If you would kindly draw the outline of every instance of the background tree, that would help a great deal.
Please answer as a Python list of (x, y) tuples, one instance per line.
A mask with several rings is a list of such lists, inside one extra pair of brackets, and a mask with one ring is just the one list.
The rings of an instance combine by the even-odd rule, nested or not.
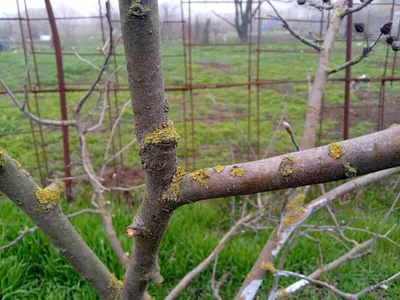
[(214, 12), (215, 15), (222, 19), (230, 25), (235, 28), (236, 31), (241, 42), (248, 42), (248, 31), (249, 25), (252, 20), (260, 7), (262, 2), (259, 2), (255, 8), (252, 4), (252, 1), (234, 0), (235, 11), (234, 22), (232, 22), (226, 18)]

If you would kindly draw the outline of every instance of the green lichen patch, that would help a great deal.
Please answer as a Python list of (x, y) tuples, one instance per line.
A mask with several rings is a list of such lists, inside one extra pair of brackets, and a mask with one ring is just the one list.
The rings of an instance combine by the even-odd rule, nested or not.
[(275, 272), (276, 270), (276, 269), (272, 262), (263, 261), (260, 266), (262, 270), (266, 271)]
[(174, 125), (172, 121), (168, 120), (167, 122), (147, 135), (143, 140), (143, 144), (151, 144), (170, 143), (177, 143), (180, 137), (176, 130)]
[(130, 8), (130, 12), (135, 16), (138, 17), (142, 17), (148, 14), (151, 10), (150, 8), (143, 4), (141, 0), (132, 0)]
[(233, 167), (230, 172), (230, 175), (236, 177), (240, 177), (244, 175), (245, 173), (244, 169), (242, 167), (234, 166)]
[(109, 287), (112, 291), (109, 298), (111, 300), (115, 299), (119, 299), (122, 288), (123, 282), (117, 279), (115, 275), (116, 274), (111, 273), (110, 275), (109, 282)]
[(332, 158), (337, 159), (341, 157), (344, 153), (344, 151), (340, 144), (339, 144), (336, 143), (329, 146), (329, 154)]
[(210, 176), (207, 171), (207, 168), (203, 168), (205, 169), (200, 169), (195, 171), (190, 174), (192, 178), (192, 179), (200, 183), (200, 185), (201, 185), (207, 189), (209, 188), (209, 182)]
[(299, 221), (303, 218), (305, 211), (304, 205), (305, 195), (303, 194), (299, 194), (294, 198), (286, 205), (285, 210), (285, 215), (283, 219), (282, 218), (282, 222), (285, 226), (289, 226), (294, 223)]
[(345, 176), (348, 178), (352, 178), (357, 176), (357, 168), (354, 166), (348, 163), (344, 165), (345, 172)]
[(279, 169), (279, 173), (283, 176), (290, 176), (292, 173), (293, 175), (293, 165), (294, 165), (296, 161), (294, 157), (290, 156), (285, 156), (282, 160)]
[(177, 200), (180, 192), (180, 187), (179, 182), (187, 173), (182, 166), (177, 166), (177, 167), (176, 171), (166, 192), (163, 193), (163, 200)]
[(4, 150), (0, 147), (0, 167), (4, 167), (6, 162), (4, 154)]
[(35, 194), (37, 201), (41, 204), (51, 204), (56, 205), (60, 199), (61, 191), (64, 189), (65, 185), (63, 181), (56, 179), (55, 181), (45, 188), (43, 189), (38, 187)]
[(225, 168), (225, 167), (221, 165), (218, 165), (213, 168), (216, 173), (218, 174), (222, 172)]

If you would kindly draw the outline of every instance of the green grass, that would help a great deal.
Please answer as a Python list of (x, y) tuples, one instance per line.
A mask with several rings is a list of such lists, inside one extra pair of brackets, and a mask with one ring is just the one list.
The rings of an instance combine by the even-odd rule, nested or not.
[[(0, 298), (5, 299), (63, 299), (67, 298), (80, 299), (96, 299), (95, 294), (48, 242), (42, 233), (38, 231), (25, 237), (16, 246), (0, 252), (1, 277), (0, 284)], [(221, 237), (230, 227), (230, 223), (228, 199), (217, 201), (208, 201), (181, 208), (175, 212), (163, 241), (160, 256), (161, 272), (166, 281), (159, 287), (150, 286), (150, 293), (161, 300), (187, 272), (196, 266), (212, 251)], [(323, 277), (327, 281), (348, 292), (355, 292), (370, 284), (375, 283), (397, 272), (400, 266), (400, 253), (397, 247), (387, 242), (379, 241), (373, 253), (364, 259), (351, 262), (340, 267)], [(222, 299), (231, 299), (247, 273), (270, 234), (270, 230), (255, 232), (245, 229), (231, 239), (219, 256), (217, 276), (221, 276), (226, 272), (232, 270), (232, 275), (221, 290)], [(355, 218), (352, 226), (365, 229), (376, 230), (383, 215), (388, 209), (394, 197), (389, 188), (381, 185), (379, 189), (369, 187), (358, 201), (353, 200), (347, 207), (336, 204), (336, 212), (338, 220), (348, 222)], [(87, 243), (117, 277), (121, 278), (124, 273), (110, 247), (97, 215), (84, 215), (73, 218), (72, 222)], [(285, 268), (308, 274), (318, 267), (318, 253), (313, 242), (303, 238), (297, 242), (287, 257)], [(10, 202), (2, 199), (0, 203), (0, 235), (3, 244), (12, 240), (24, 226), (31, 226), (32, 222)], [(129, 210), (124, 203), (113, 199), (110, 209), (114, 216), (114, 225), (126, 251), (130, 251), (130, 241), (124, 235), (124, 229), (134, 212)], [(179, 299), (212, 299), (209, 284), (212, 268), (208, 269), (192, 282)], [(347, 251), (342, 245), (328, 235), (311, 233), (313, 237), (320, 239), (325, 263), (330, 262)], [(331, 293), (325, 290), (310, 287), (295, 296), (313, 299), (336, 299)], [(68, 205), (63, 201), (63, 211), (67, 213), (87, 207), (88, 198), (83, 195), (75, 203)], [(321, 211), (307, 221), (311, 224), (332, 224), (326, 211)], [(400, 296), (400, 286), (396, 280), (386, 292), (380, 291), (379, 295), (394, 298)], [(368, 234), (347, 232), (348, 236), (362, 243), (369, 238)], [(400, 215), (396, 210), (385, 227), (386, 231), (398, 222)], [(260, 293), (260, 299), (264, 299), (272, 278), (266, 278)], [(400, 241), (400, 230), (396, 228), (389, 234), (394, 241)], [(294, 280), (283, 278), (282, 285), (288, 284)], [(272, 207), (276, 213), (279, 209), (279, 203), (275, 203)], [(365, 299), (375, 299), (373, 294)]]
[[(247, 160), (247, 145), (224, 107), (213, 104), (211, 98), (229, 104), (239, 126), (248, 137), (256, 151), (264, 152), (282, 113), (286, 91), (288, 93), (286, 119), (291, 123), (297, 140), (301, 137), (309, 87), (304, 83), (273, 85), (261, 85), (258, 93), (254, 86), (249, 92), (247, 86), (193, 91), (193, 103), (188, 93), (174, 92), (167, 92), (170, 107), (170, 117), (175, 123), (181, 138), (178, 150), (179, 163), (184, 164), (185, 155), (196, 157), (196, 168)], [(93, 291), (47, 241), (39, 231), (27, 236), (14, 247), (0, 252), (0, 299), (98, 299)], [(175, 212), (165, 236), (160, 253), (161, 272), (166, 281), (159, 287), (150, 286), (150, 293), (161, 300), (187, 272), (193, 268), (209, 254), (230, 226), (228, 198), (217, 201), (208, 201), (181, 208)], [(39, 181), (39, 173), (35, 163), (37, 154), (43, 166), (45, 148), (50, 171), (62, 175), (62, 131), (48, 127), (44, 128), (44, 139), (35, 134), (38, 151), (36, 155), (30, 134), (11, 134), (15, 132), (28, 132), (31, 126), (27, 118), (18, 111), (7, 96), (0, 96), (0, 144)], [(193, 73), (193, 84), (239, 83), (248, 81), (248, 46), (222, 47), (212, 46), (192, 49)], [(355, 292), (395, 273), (400, 267), (400, 251), (390, 243), (379, 241), (374, 253), (360, 261), (353, 261), (326, 275), (324, 279), (349, 292)], [(228, 243), (219, 256), (217, 277), (232, 269), (232, 275), (220, 291), (223, 298), (231, 300), (270, 234), (270, 230), (254, 232), (246, 229)], [(297, 42), (284, 41), (262, 44), (260, 48), (270, 50), (298, 50), (299, 53), (260, 53), (260, 79), (295, 80), (307, 78), (309, 69), (316, 66), (316, 56), (299, 52), (306, 47)], [(353, 227), (376, 229), (382, 216), (388, 209), (393, 197), (385, 184), (364, 190), (360, 199), (346, 206), (336, 205), (338, 219), (346, 222), (356, 218)], [(98, 216), (85, 214), (72, 220), (78, 231), (93, 250), (118, 278), (122, 278), (123, 271), (111, 250)], [(4, 244), (14, 239), (24, 227), (34, 225), (19, 209), (0, 195), (0, 241)], [(289, 254), (285, 267), (290, 270), (307, 273), (318, 267), (318, 254), (314, 244), (306, 239), (300, 239)], [(22, 53), (0, 52), (0, 75), (12, 89), (21, 89), (23, 85), (24, 59)], [(67, 87), (81, 87), (78, 83), (90, 83), (97, 75), (96, 71), (74, 57), (67, 55), (63, 57)], [(130, 252), (131, 242), (125, 238), (124, 229), (134, 214), (123, 201), (107, 195), (114, 218), (114, 223), (125, 250)], [(41, 118), (60, 119), (59, 93), (39, 93), (35, 99), (31, 94), (29, 101), (33, 113), (39, 105)], [(111, 121), (107, 112), (105, 122), (97, 132), (86, 136), (94, 166), (101, 167)], [(366, 60), (352, 69), (353, 76), (367, 75), (373, 77), (383, 75), (384, 47), (381, 43)], [(163, 63), (166, 87), (179, 86), (186, 82), (183, 57), (165, 57)], [(185, 290), (179, 299), (213, 299), (209, 284), (212, 268), (208, 268)], [(58, 87), (54, 56), (36, 55), (41, 87), (49, 89)], [(321, 240), (325, 262), (331, 261), (346, 252), (345, 248), (327, 235), (311, 234)], [(121, 119), (121, 141), (116, 137), (116, 149), (134, 139), (133, 131), (132, 111), (128, 107)], [(88, 207), (89, 195), (84, 185), (73, 189), (77, 200), (72, 204), (63, 203), (63, 210), (67, 213)], [(329, 83), (325, 88), (324, 100), (326, 104), (343, 105), (343, 83)], [(73, 175), (84, 174), (80, 162), (79, 143), (75, 132), (70, 129), (70, 144)], [(322, 127), (324, 145), (340, 138), (341, 132), (331, 135), (342, 122), (336, 118), (326, 118)], [(292, 299), (337, 299), (334, 295), (323, 289), (310, 287), (295, 295)], [(286, 132), (279, 130), (270, 155), (294, 151)], [(78, 40), (77, 49), (84, 56), (100, 67), (104, 59), (100, 56), (85, 56), (98, 46), (99, 41), (90, 41), (91, 49)], [(376, 127), (368, 120), (361, 120), (351, 128), (350, 135), (354, 137), (371, 132)], [(118, 91), (118, 102), (112, 92), (110, 112), (114, 120), (118, 114), (115, 102), (120, 108), (129, 98), (128, 91)], [(386, 298), (400, 298), (400, 286), (397, 281), (386, 291), (381, 291), (365, 299)], [(124, 164), (129, 167), (140, 166), (140, 159), (135, 145), (124, 154)], [(330, 224), (329, 216), (324, 210), (307, 221), (314, 224)], [(183, 50), (180, 45), (165, 45), (162, 50), (165, 55), (181, 54)], [(73, 108), (84, 92), (67, 92), (67, 101)], [(257, 54), (254, 50), (250, 59), (252, 79), (256, 78)], [(264, 299), (273, 278), (266, 278), (258, 299)], [(332, 53), (332, 66), (343, 63), (344, 53)], [(356, 94), (351, 94), (352, 111), (363, 104)], [(93, 94), (84, 112), (89, 113), (98, 99), (98, 94)], [(119, 84), (126, 85), (126, 70), (122, 67), (118, 74)], [(379, 93), (379, 84), (371, 84), (364, 90), (370, 93)], [(397, 210), (390, 219), (387, 228), (397, 223), (400, 216)], [(389, 234), (393, 240), (400, 242), (400, 231), (396, 228)], [(362, 243), (368, 236), (358, 232), (351, 237)], [(399, 93), (399, 85), (387, 86), (387, 93)], [(280, 204), (272, 205), (272, 212), (279, 213)], [(281, 284), (289, 284), (293, 280), (284, 278)], [(117, 66), (125, 60), (118, 55)], [(337, 43), (337, 48), (344, 49), (344, 43)], [(32, 69), (33, 87), (37, 83)], [(194, 167), (189, 158), (188, 169)], [(49, 47), (38, 50), (53, 51)], [(141, 195), (133, 195), (137, 202)], [(378, 98), (370, 101), (377, 105)], [(333, 77), (343, 77), (342, 72)], [(71, 52), (70, 48), (65, 48), (64, 52)], [(17, 94), (21, 102), (24, 96)], [(355, 43), (353, 48), (362, 49)]]

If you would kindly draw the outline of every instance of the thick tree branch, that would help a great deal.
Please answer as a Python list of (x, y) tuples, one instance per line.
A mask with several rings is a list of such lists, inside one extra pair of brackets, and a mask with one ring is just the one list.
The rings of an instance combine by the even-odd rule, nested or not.
[(366, 174), (389, 168), (400, 166), (400, 126), (393, 126), (383, 131), (330, 145), (279, 156), (268, 159), (234, 165), (224, 167), (222, 171), (218, 172), (213, 168), (196, 171), (183, 177), (180, 181), (180, 193), (176, 205), (182, 205), (206, 199), (249, 194), (288, 188), (344, 179), (353, 176), (349, 172), (349, 168), (355, 167), (357, 176)]
[[(120, 287), (114, 282), (119, 282), (115, 278), (82, 239), (67, 219), (62, 213), (57, 203), (59, 199), (60, 189), (60, 183), (51, 185), (45, 189), (39, 188), (34, 182), (30, 176), (0, 148), (0, 190), (11, 200), (27, 214), (46, 235), (63, 256), (72, 264), (77, 271), (92, 287), (102, 298), (108, 298), (117, 293)], [(16, 186), (15, 182), (21, 182)]]
[(130, 262), (124, 280), (121, 299), (142, 299), (147, 285), (151, 280), (157, 285), (162, 282), (158, 261), (158, 252), (163, 234), (167, 227), (173, 208), (173, 201), (162, 201), (168, 198), (165, 194), (176, 170), (176, 148), (179, 137), (172, 122), (168, 120), (168, 114), (169, 106), (164, 94), (164, 90), (160, 43), (158, 4), (156, 0), (133, 1), (129, 0), (119, 0), (120, 12), (128, 74), (128, 81), (134, 115), (136, 137), (139, 143), (142, 166), (146, 174), (146, 187), (144, 199), (132, 223), (127, 229), (128, 236), (135, 237)]

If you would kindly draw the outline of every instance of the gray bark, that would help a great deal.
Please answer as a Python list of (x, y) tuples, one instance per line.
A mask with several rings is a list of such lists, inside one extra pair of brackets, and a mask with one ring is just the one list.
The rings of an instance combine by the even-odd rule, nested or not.
[(158, 7), (157, 0), (120, 0), (119, 3), (128, 74), (128, 80), (131, 96), (135, 122), (135, 131), (137, 139), (140, 144), (140, 154), (144, 171), (146, 175), (146, 187), (144, 200), (130, 228), (135, 231), (135, 240), (133, 246), (131, 258), (124, 280), (121, 299), (142, 299), (149, 280), (158, 285), (162, 281), (158, 264), (158, 252), (163, 235), (169, 221), (172, 211), (172, 206), (163, 201), (163, 193), (169, 184), (176, 169), (176, 149), (178, 137), (172, 123), (167, 120), (168, 104), (165, 98), (161, 60)]
[[(330, 157), (330, 145), (279, 156), (267, 159), (228, 166), (219, 174), (212, 168), (205, 170), (207, 179), (207, 188), (193, 179), (193, 173), (185, 176), (180, 182), (180, 192), (178, 201), (180, 205), (194, 202), (199, 200), (238, 195), (244, 195), (301, 186), (344, 179), (349, 177), (348, 169), (352, 166), (356, 169), (356, 176), (362, 175), (389, 168), (400, 166), (400, 126), (394, 126), (383, 131), (360, 137), (340, 142), (339, 144), (344, 153), (337, 159)], [(287, 164), (288, 169), (283, 168), (282, 162), (285, 157), (293, 157), (295, 161), (293, 164)], [(243, 176), (232, 176), (231, 171), (240, 166), (244, 172)], [(286, 170), (291, 172), (281, 172)]]

